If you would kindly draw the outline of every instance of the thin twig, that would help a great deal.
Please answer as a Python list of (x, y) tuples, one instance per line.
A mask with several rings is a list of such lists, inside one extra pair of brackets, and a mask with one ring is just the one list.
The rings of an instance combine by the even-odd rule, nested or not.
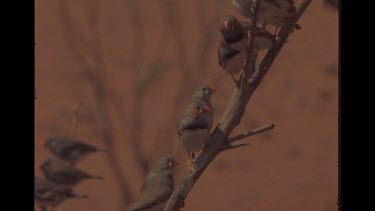
[(276, 126), (273, 124), (269, 124), (271, 125), (268, 125), (254, 129), (249, 131), (235, 136), (228, 139), (228, 143), (232, 143), (236, 141), (241, 140), (250, 136), (264, 132), (268, 130), (270, 130), (274, 128)]
[(224, 151), (233, 149), (249, 145), (249, 143), (240, 143), (238, 144), (231, 144), (225, 145), (223, 146), (221, 151)]
[(80, 101), (75, 107), (73, 111), (72, 121), (73, 123), (73, 138), (76, 138), (77, 136), (77, 128), (78, 118), (79, 110), (81, 106), (82, 103)]

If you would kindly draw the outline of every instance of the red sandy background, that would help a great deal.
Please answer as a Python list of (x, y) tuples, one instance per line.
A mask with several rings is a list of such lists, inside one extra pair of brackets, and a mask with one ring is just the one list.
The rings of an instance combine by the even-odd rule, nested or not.
[[(192, 211), (200, 210), (217, 211), (237, 210), (250, 211), (330, 211), (337, 210), (338, 174), (338, 12), (327, 7), (322, 1), (314, 0), (299, 22), (303, 29), (294, 32), (251, 100), (240, 125), (233, 134), (270, 123), (276, 123), (275, 130), (250, 138), (250, 146), (220, 154), (205, 171), (188, 196), (183, 210)], [(39, 144), (46, 136), (71, 133), (71, 111), (80, 100), (83, 104), (81, 111), (83, 117), (93, 102), (91, 93), (86, 83), (78, 77), (79, 67), (66, 46), (59, 14), (57, 1), (36, 0), (36, 87), (37, 91), (35, 129), (35, 159), (36, 165), (51, 154)], [(119, 91), (124, 99), (124, 109), (128, 116), (133, 112), (131, 93), (134, 77), (132, 69), (122, 64), (132, 59), (132, 43), (135, 39), (129, 20), (129, 14), (123, 1), (100, 1), (70, 1), (69, 7), (78, 31), (86, 37), (92, 36), (89, 29), (85, 24), (87, 14), (85, 8), (93, 4), (102, 18), (99, 26), (104, 33), (100, 34), (104, 47), (104, 61), (110, 87)], [(172, 121), (164, 134), (160, 137), (160, 125), (169, 124), (164, 121), (174, 109), (180, 110), (183, 106), (179, 105), (175, 108), (173, 101), (177, 86), (182, 82), (181, 69), (177, 66), (165, 74), (146, 91), (142, 105), (143, 110), (141, 140), (142, 151), (155, 159), (166, 153), (176, 154), (179, 159), (185, 159), (185, 155), (177, 141), (175, 129), (177, 114), (172, 114)], [(121, 209), (119, 190), (103, 154), (94, 154), (83, 161), (77, 166), (89, 173), (105, 177), (104, 181), (85, 181), (76, 188), (76, 192), (89, 194), (90, 198), (86, 200), (71, 200), (64, 203), (68, 211), (116, 211)], [(218, 90), (213, 99), (217, 122), (224, 110), (233, 89), (232, 79), (221, 71), (216, 58), (216, 45), (219, 38), (218, 30), (207, 56), (208, 76), (198, 82), (215, 84)], [(138, 196), (143, 180), (127, 142), (129, 138), (126, 133), (130, 125), (123, 125), (117, 120), (113, 120), (116, 133), (116, 151), (133, 193)], [(155, 47), (159, 41), (161, 26), (160, 16), (155, 5), (141, 0), (137, 3), (142, 12), (140, 15), (143, 26), (144, 49), (141, 55), (145, 62), (152, 58)], [(181, 39), (188, 49), (187, 60), (192, 61), (200, 54), (194, 47), (201, 32), (198, 29), (200, 21), (196, 16), (197, 2), (204, 2), (204, 7), (209, 7), (215, 0), (205, 1), (183, 1)], [(98, 146), (103, 145), (92, 125), (92, 120), (79, 121), (78, 130), (78, 138)], [(180, 51), (169, 44), (162, 52), (173, 62)], [(218, 15), (236, 14), (229, 1), (225, 1)], [(189, 99), (190, 88), (184, 93), (182, 105)], [(183, 171), (186, 162), (183, 162), (178, 171)], [(171, 147), (163, 148), (171, 143), (178, 143)], [(40, 171), (35, 167), (36, 175), (41, 175)], [(199, 68), (194, 68), (194, 74), (199, 73)], [(110, 110), (115, 119), (116, 115), (115, 110)], [(168, 37), (174, 37), (173, 33)]]

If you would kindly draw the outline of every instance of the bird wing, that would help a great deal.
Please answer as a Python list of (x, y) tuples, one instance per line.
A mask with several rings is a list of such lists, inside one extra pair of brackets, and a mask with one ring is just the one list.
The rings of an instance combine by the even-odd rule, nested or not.
[(91, 145), (78, 141), (70, 141), (66, 143), (64, 149), (68, 151), (73, 149), (82, 151), (83, 152), (90, 152), (97, 151), (97, 148)]
[(145, 189), (142, 193), (139, 200), (131, 205), (127, 210), (130, 211), (138, 211), (154, 207), (162, 203), (167, 200), (170, 194), (170, 190), (169, 192), (167, 188), (156, 188), (152, 189)]
[(264, 2), (268, 2), (267, 3), (277, 7), (277, 8), (281, 8), (281, 6), (277, 1), (273, 0), (263, 0)]
[(66, 158), (69, 160), (76, 160), (83, 156), (83, 155), (87, 153), (92, 152), (98, 151), (99, 150), (95, 147), (75, 140), (68, 140), (64, 142), (66, 143), (61, 143), (60, 147), (59, 148), (60, 153), (58, 154), (62, 155), (62, 157)]
[(224, 66), (225, 66), (225, 59), (229, 60), (230, 59), (237, 55), (237, 54), (242, 53), (238, 50), (233, 48), (229, 45), (223, 44), (218, 50), (219, 65)]
[(37, 198), (45, 200), (51, 200), (55, 198), (56, 196), (61, 194), (70, 192), (72, 191), (71, 188), (59, 188), (52, 186), (49, 184), (39, 184), (39, 185), (35, 187), (35, 191), (34, 193)]
[(141, 192), (145, 191), (145, 189), (149, 186), (150, 182), (152, 179), (155, 173), (154, 172), (150, 172), (150, 173), (146, 175), (144, 183), (141, 189)]
[(59, 168), (61, 169), (57, 169), (55, 173), (56, 173), (55, 176), (64, 181), (78, 180), (80, 179), (86, 178), (90, 178), (94, 177), (80, 170), (76, 169), (71, 169)]

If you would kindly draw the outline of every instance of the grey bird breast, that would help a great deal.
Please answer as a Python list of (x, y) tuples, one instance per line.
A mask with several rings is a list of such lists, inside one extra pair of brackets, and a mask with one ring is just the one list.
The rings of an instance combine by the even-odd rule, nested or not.
[(235, 73), (239, 73), (241, 70), (245, 62), (246, 58), (246, 56), (245, 52), (242, 51), (235, 55), (227, 61), (225, 66), (224, 69), (226, 72), (231, 73), (229, 72)]
[(191, 151), (195, 151), (201, 149), (203, 144), (207, 142), (209, 137), (209, 132), (208, 128), (206, 128), (204, 129), (187, 130), (182, 134), (181, 139), (181, 141), (185, 148), (189, 149)]
[(193, 150), (197, 150), (201, 149), (202, 145), (208, 140), (209, 134), (209, 118), (205, 117), (201, 117), (197, 119), (187, 116), (183, 116), (180, 120), (177, 128), (180, 139), (182, 143), (185, 148), (191, 151)]

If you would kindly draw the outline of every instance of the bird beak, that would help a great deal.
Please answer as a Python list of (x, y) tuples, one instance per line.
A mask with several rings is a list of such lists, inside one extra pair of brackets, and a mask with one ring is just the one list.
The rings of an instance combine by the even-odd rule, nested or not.
[(210, 88), (211, 92), (215, 92), (217, 90), (215, 86), (213, 85), (211, 85)]
[(211, 110), (209, 106), (206, 105), (203, 107), (203, 111), (208, 112), (212, 111)]
[(173, 160), (172, 163), (172, 167), (176, 165), (180, 164), (180, 162), (176, 160)]
[(228, 29), (229, 27), (229, 23), (230, 22), (226, 21), (224, 23), (224, 29)]

